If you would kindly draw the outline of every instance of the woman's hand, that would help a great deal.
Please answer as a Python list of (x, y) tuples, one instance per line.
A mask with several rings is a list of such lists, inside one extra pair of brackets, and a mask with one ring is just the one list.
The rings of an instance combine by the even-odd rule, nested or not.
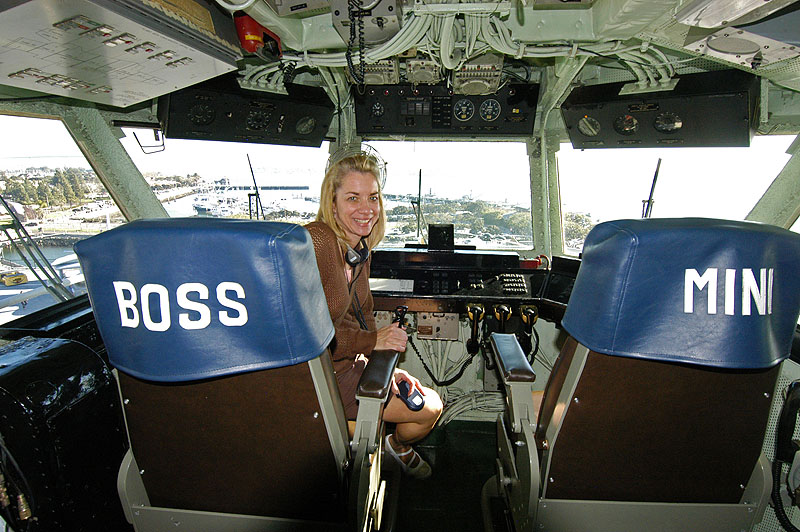
[(408, 382), (409, 386), (409, 396), (415, 387), (424, 397), (425, 394), (420, 381), (402, 369), (396, 368), (394, 374), (392, 385), (392, 390), (394, 394), (399, 395), (399, 389), (397, 385), (399, 382), (404, 381)]
[(377, 350), (393, 350), (401, 353), (405, 351), (408, 337), (406, 331), (399, 327), (394, 323), (377, 330), (377, 338), (375, 348)]

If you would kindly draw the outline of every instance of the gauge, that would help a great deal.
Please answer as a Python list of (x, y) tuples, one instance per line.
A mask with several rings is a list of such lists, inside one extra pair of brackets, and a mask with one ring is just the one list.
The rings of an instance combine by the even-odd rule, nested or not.
[(490, 122), (495, 120), (499, 117), (501, 109), (500, 103), (495, 99), (487, 99), (482, 102), (479, 109), (479, 116), (485, 121)]
[(616, 118), (613, 124), (614, 128), (619, 134), (629, 136), (637, 132), (639, 127), (639, 121), (633, 116), (629, 114), (625, 114)]
[(375, 102), (372, 107), (371, 109), (371, 113), (373, 117), (382, 117), (385, 112), (385, 107), (379, 102)]
[(246, 119), (245, 123), (247, 130), (260, 130), (266, 128), (269, 121), (271, 115), (268, 111), (260, 110), (251, 110)]
[(315, 118), (308, 116), (303, 116), (297, 123), (295, 129), (298, 134), (303, 135), (307, 135), (311, 133), (314, 129), (316, 122)]
[(658, 131), (664, 133), (674, 133), (682, 128), (682, 119), (677, 114), (666, 111), (657, 115), (654, 121), (654, 128)]
[(588, 137), (592, 137), (596, 136), (600, 133), (601, 127), (600, 123), (595, 119), (588, 116), (584, 116), (578, 121), (577, 126), (578, 130), (584, 135)]
[(215, 112), (213, 108), (206, 104), (198, 103), (190, 108), (188, 112), (188, 117), (193, 124), (198, 125), (207, 125), (214, 121), (215, 117)]
[(455, 118), (460, 121), (464, 122), (470, 120), (474, 116), (475, 108), (473, 103), (468, 99), (464, 98), (457, 101), (453, 106), (453, 113)]

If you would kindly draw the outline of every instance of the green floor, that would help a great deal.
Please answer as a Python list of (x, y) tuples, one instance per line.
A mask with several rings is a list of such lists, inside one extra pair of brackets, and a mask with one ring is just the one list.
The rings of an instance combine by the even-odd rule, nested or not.
[(438, 428), (427, 438), (414, 447), (433, 465), (433, 477), (423, 481), (416, 481), (407, 477), (402, 478), (399, 494), (399, 511), (395, 529), (399, 532), (418, 532), (455, 530), (461, 532), (483, 532), (483, 519), (481, 509), (481, 491), (485, 481), (493, 475), (496, 455), (496, 441), (495, 424), (491, 422), (454, 421), (442, 428)]

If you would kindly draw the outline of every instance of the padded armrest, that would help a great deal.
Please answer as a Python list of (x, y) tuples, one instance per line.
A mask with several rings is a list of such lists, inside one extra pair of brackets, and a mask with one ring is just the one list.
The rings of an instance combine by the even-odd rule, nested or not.
[(395, 351), (385, 350), (383, 351), (374, 351), (369, 357), (369, 362), (366, 366), (359, 381), (357, 392), (358, 397), (381, 399), (385, 399), (388, 393), (392, 377), (399, 358), (399, 353)]
[(511, 334), (491, 333), (491, 344), (496, 355), (503, 378), (507, 382), (534, 382), (536, 378), (535, 374), (516, 339), (515, 335)]

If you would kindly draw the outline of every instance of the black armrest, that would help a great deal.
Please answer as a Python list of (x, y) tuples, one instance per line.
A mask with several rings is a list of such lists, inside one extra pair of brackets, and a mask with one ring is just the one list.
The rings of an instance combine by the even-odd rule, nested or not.
[(523, 352), (514, 334), (503, 334), (495, 332), (491, 334), (491, 344), (497, 358), (500, 370), (506, 382), (534, 382), (536, 378), (535, 374)]
[(357, 392), (357, 396), (370, 398), (381, 399), (386, 397), (390, 386), (393, 374), (399, 358), (399, 353), (395, 351), (383, 350), (385, 351), (374, 351), (369, 357), (369, 361), (359, 381)]

